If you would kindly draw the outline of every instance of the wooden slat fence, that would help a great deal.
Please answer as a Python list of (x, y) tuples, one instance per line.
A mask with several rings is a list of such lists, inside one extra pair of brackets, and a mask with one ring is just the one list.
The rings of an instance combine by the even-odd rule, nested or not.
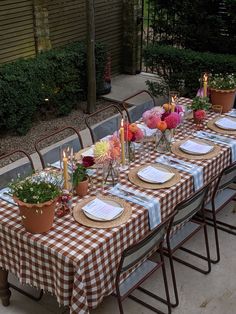
[[(30, 57), (35, 55), (36, 51), (35, 43), (34, 20), (33, 0), (0, 0), (0, 63), (8, 62), (21, 57)], [(52, 47), (58, 47), (79, 40), (84, 40), (86, 37), (86, 0), (47, 0), (46, 5), (48, 12), (49, 35)], [(95, 0), (95, 17), (96, 39), (106, 44), (111, 55), (113, 74), (121, 71), (122, 36), (123, 32), (123, 0)]]

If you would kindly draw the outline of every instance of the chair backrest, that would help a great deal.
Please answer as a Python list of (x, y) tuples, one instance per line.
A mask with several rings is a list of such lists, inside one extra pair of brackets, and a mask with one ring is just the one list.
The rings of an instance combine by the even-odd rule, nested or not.
[(236, 178), (236, 161), (229, 166), (223, 169), (220, 175), (214, 191), (213, 196), (213, 198), (217, 191), (221, 190), (227, 187), (232, 183), (235, 182)]
[(161, 243), (163, 242), (166, 231), (172, 218), (174, 214), (172, 214), (164, 221), (158, 226), (150, 232), (147, 236), (137, 243), (129, 247), (123, 251), (118, 271), (118, 275), (119, 275), (124, 272), (131, 268), (145, 258), (154, 248), (157, 249), (159, 248)]
[[(132, 123), (140, 119), (145, 111), (151, 109), (155, 106), (155, 102), (154, 98), (150, 92), (146, 90), (143, 90), (130, 96), (122, 101), (122, 105), (123, 105), (127, 113), (130, 122)], [(135, 104), (134, 106), (132, 103), (132, 99), (136, 99)]]
[(7, 187), (9, 183), (13, 180), (15, 180), (19, 177), (24, 178), (31, 174), (35, 171), (34, 167), (33, 162), (29, 154), (22, 150), (16, 150), (12, 152), (4, 155), (0, 157), (0, 163), (3, 165), (0, 170), (0, 189)]
[[(92, 141), (94, 143), (105, 137), (109, 135), (112, 135), (114, 132), (119, 130), (121, 122), (122, 117), (123, 118), (124, 114), (122, 110), (119, 106), (115, 104), (112, 104), (96, 111), (85, 118), (85, 123), (89, 130), (91, 135)], [(112, 116), (98, 123), (94, 123), (94, 122), (100, 113), (105, 112), (110, 112), (108, 111), (112, 112)]]
[(205, 198), (207, 193), (209, 189), (209, 185), (212, 183), (209, 183), (206, 185), (191, 196), (187, 199), (180, 203), (175, 207), (176, 215), (175, 215), (171, 225), (171, 228), (176, 225), (183, 223), (186, 221), (190, 220), (196, 213), (203, 209)]
[[(61, 160), (61, 155), (63, 150), (68, 147), (73, 148), (74, 153), (77, 152), (83, 148), (82, 140), (80, 135), (78, 131), (73, 127), (67, 126), (39, 139), (35, 143), (35, 149), (39, 156), (43, 168), (44, 168), (53, 163)], [(54, 143), (50, 144), (47, 143)], [(57, 139), (60, 138), (60, 140)]]

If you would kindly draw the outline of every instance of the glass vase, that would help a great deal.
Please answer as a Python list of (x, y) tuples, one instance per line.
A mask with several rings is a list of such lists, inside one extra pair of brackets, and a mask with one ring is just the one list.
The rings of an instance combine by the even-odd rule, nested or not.
[(111, 184), (113, 186), (119, 182), (120, 171), (119, 170), (119, 163), (115, 160), (111, 160), (110, 162), (105, 165), (104, 166), (104, 184)]
[(128, 142), (127, 149), (127, 153), (128, 161), (131, 162), (135, 161), (135, 143), (133, 142)]
[(166, 130), (162, 132), (162, 131), (157, 130), (156, 137), (156, 148), (157, 152), (162, 153), (166, 153), (171, 151), (172, 134), (171, 130)]

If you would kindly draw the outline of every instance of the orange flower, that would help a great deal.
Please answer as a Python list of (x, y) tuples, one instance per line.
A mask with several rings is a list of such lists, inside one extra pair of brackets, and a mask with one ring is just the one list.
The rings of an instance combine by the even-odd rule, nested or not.
[(132, 133), (136, 133), (138, 130), (138, 126), (134, 123), (133, 123), (129, 125), (129, 129)]
[(159, 121), (157, 124), (157, 128), (162, 132), (164, 132), (167, 128), (167, 123), (164, 121)]
[(172, 107), (171, 104), (167, 103), (166, 102), (163, 106), (163, 109), (166, 111), (171, 111)]

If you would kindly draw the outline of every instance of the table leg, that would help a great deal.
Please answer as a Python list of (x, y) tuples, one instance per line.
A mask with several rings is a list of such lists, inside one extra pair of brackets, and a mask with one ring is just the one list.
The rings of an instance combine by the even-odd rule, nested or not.
[(8, 306), (10, 302), (11, 291), (9, 289), (9, 285), (7, 280), (8, 278), (8, 271), (4, 270), (1, 267), (0, 270), (0, 298), (2, 301), (2, 305), (4, 306)]

